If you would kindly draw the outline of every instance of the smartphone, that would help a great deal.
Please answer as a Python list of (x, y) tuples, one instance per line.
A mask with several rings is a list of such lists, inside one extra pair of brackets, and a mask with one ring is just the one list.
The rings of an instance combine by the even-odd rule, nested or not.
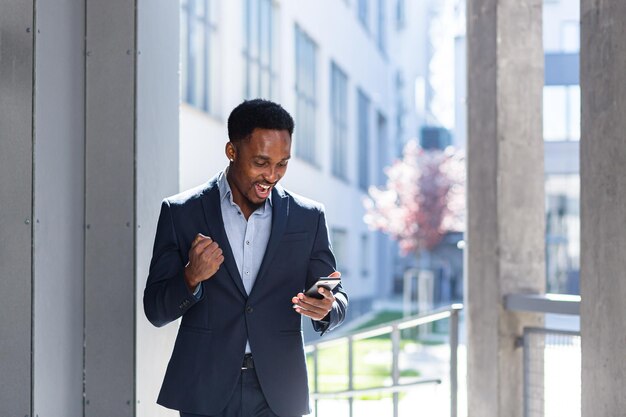
[(334, 289), (341, 281), (341, 279), (337, 277), (338, 278), (328, 277), (320, 277), (317, 282), (308, 289), (304, 294), (307, 296), (314, 298), (322, 299), (324, 297), (318, 292), (319, 288), (324, 288), (330, 291)]

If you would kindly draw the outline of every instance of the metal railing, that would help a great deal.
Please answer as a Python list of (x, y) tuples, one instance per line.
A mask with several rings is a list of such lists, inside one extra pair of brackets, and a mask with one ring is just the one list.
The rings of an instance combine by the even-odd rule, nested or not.
[(557, 417), (562, 416), (575, 417), (581, 415), (581, 379), (580, 332), (556, 329), (538, 328), (525, 328), (523, 337), (524, 377), (524, 417)]
[[(313, 363), (313, 391), (311, 395), (315, 403), (315, 415), (317, 416), (319, 400), (331, 398), (347, 398), (349, 402), (349, 416), (353, 417), (353, 402), (355, 397), (369, 393), (393, 393), (393, 416), (398, 417), (399, 401), (399, 393), (423, 384), (439, 384), (443, 381), (439, 378), (418, 378), (408, 383), (400, 383), (400, 367), (399, 360), (401, 349), (401, 331), (432, 323), (450, 318), (449, 326), (450, 365), (449, 369), (450, 389), (450, 417), (456, 417), (458, 405), (458, 362), (457, 355), (459, 340), (459, 315), (463, 307), (460, 303), (436, 310), (427, 314), (412, 316), (383, 324), (347, 335), (307, 344), (305, 348), (306, 353), (312, 355)], [(354, 342), (387, 334), (391, 335), (392, 354), (391, 373), (391, 385), (354, 389)], [(348, 381), (346, 390), (327, 392), (319, 392), (319, 350), (343, 343), (347, 343)]]
[[(579, 331), (539, 327), (525, 327), (519, 344), (523, 349), (523, 373), (524, 417), (546, 417), (566, 415), (570, 417), (581, 416), (580, 402), (581, 378), (580, 348), (581, 338)], [(510, 311), (556, 314), (579, 316), (581, 297), (572, 295), (542, 294), (512, 294), (505, 297), (505, 308)], [(572, 401), (575, 397), (579, 401)]]

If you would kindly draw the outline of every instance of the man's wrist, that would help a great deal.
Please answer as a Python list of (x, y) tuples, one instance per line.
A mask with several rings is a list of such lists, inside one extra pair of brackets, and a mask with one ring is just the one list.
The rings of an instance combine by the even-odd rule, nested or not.
[(196, 292), (198, 287), (199, 287), (200, 282), (195, 282), (195, 281), (191, 276), (186, 266), (184, 273), (184, 280), (190, 292), (194, 293)]

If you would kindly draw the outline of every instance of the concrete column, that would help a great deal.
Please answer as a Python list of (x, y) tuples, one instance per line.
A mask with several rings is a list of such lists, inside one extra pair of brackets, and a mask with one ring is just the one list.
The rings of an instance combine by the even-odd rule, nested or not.
[(468, 416), (473, 417), (514, 417), (523, 415), (523, 387), (522, 352), (515, 343), (525, 326), (541, 325), (541, 318), (536, 315), (506, 312), (503, 308), (503, 298), (506, 294), (520, 292), (541, 293), (545, 291), (543, 142), (541, 125), (542, 109), (543, 65), (541, 0), (469, 0), (467, 10), (468, 86), (468, 170), (467, 281), (466, 287), (468, 328)]
[(31, 416), (31, 359), (32, 285), (32, 225), (33, 203), (32, 187), (33, 163), (33, 73), (34, 43), (33, 39), (34, 9), (33, 1), (10, 0), (2, 2), (0, 16), (0, 215), (0, 376), (0, 416)]
[(582, 417), (605, 417), (623, 415), (626, 408), (626, 396), (622, 393), (626, 382), (626, 362), (624, 358), (626, 338), (626, 207), (626, 45), (623, 40), (626, 29), (626, 3), (622, 0), (609, 0), (603, 1), (581, 0), (581, 52), (580, 56), (582, 103), (581, 166), (581, 290), (582, 374)]

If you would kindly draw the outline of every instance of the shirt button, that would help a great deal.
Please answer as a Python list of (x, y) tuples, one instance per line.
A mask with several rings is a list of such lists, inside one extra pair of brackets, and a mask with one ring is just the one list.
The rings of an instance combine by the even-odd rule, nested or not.
[(246, 241), (246, 245), (250, 245), (250, 241)]
[(249, 271), (246, 271), (245, 274), (248, 275), (249, 275)]
[(251, 306), (247, 306), (249, 307), (246, 307), (246, 311), (249, 315), (250, 314), (253, 312), (253, 308)]

